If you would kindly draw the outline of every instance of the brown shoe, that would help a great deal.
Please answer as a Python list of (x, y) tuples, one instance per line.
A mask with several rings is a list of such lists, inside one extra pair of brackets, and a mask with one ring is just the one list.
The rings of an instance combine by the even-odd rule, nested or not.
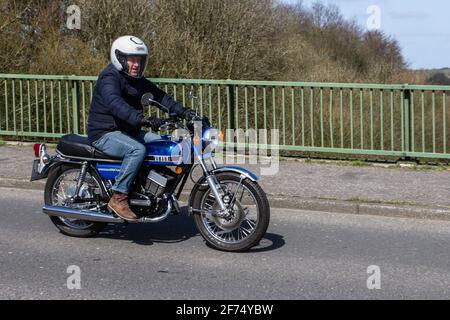
[(110, 209), (120, 217), (125, 220), (130, 221), (134, 221), (138, 219), (138, 218), (133, 212), (130, 208), (128, 204), (128, 195), (122, 193), (114, 192), (108, 204), (108, 208)]

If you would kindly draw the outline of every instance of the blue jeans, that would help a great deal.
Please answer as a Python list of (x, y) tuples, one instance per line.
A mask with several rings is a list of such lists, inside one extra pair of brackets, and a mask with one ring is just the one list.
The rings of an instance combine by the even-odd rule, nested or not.
[(123, 159), (121, 169), (112, 188), (113, 191), (124, 193), (128, 193), (136, 175), (138, 172), (146, 156), (146, 149), (144, 144), (154, 140), (161, 139), (161, 136), (158, 135), (151, 132), (141, 131), (140, 135), (136, 139), (120, 131), (114, 131), (112, 132), (108, 132), (99, 139), (92, 143), (94, 147), (109, 156)]

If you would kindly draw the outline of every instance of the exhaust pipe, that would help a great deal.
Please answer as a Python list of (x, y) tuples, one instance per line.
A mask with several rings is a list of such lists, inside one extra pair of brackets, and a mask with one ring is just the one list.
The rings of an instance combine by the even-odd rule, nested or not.
[(163, 196), (168, 202), (166, 211), (161, 216), (154, 218), (144, 217), (139, 221), (146, 223), (156, 223), (165, 220), (169, 215), (172, 210), (173, 206), (173, 199), (177, 199), (175, 197), (171, 198), (169, 198), (165, 193)]
[(52, 206), (46, 205), (42, 208), (44, 213), (50, 216), (56, 216), (69, 218), (74, 219), (91, 221), (98, 222), (117, 223), (121, 223), (125, 221), (107, 214), (104, 214), (92, 211), (84, 210), (79, 210), (71, 208), (59, 206)]
[[(67, 207), (46, 205), (42, 208), (44, 213), (50, 216), (56, 216), (63, 217), (80, 220), (92, 221), (97, 222), (118, 223), (122, 223), (125, 221), (123, 219), (106, 214), (99, 213), (94, 211), (83, 210), (79, 210)], [(168, 201), (166, 211), (162, 215), (155, 218), (144, 217), (138, 220), (129, 222), (142, 223), (156, 223), (164, 220), (168, 217), (172, 210), (173, 206), (179, 211), (179, 207), (177, 199), (174, 196), (170, 198), (166, 195), (163, 197)]]

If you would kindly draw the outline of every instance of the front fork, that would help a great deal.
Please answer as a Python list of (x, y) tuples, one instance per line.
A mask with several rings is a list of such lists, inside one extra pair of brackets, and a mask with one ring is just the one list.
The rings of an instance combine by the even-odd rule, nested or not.
[[(245, 177), (241, 175), (241, 179), (239, 184), (237, 188), (234, 193), (232, 198), (226, 195), (224, 190), (218, 181), (215, 175), (210, 172), (207, 167), (204, 159), (200, 156), (198, 159), (200, 165), (206, 178), (207, 183), (209, 186), (220, 208), (220, 212), (214, 214), (223, 218), (228, 218), (231, 214), (229, 209), (234, 207), (234, 204), (236, 200), (236, 196), (241, 192), (242, 184)], [(218, 169), (213, 157), (211, 157), (210, 159), (213, 170)]]
[[(225, 195), (224, 191), (217, 180), (215, 176), (216, 175), (211, 174), (206, 165), (205, 161), (201, 155), (200, 154), (197, 158), (197, 159), (202, 169), (203, 173), (210, 188), (221, 210), (221, 212), (225, 212), (227, 211), (227, 207), (224, 201), (223, 200), (224, 195)], [(212, 157), (210, 158), (213, 169), (217, 169), (217, 165)]]

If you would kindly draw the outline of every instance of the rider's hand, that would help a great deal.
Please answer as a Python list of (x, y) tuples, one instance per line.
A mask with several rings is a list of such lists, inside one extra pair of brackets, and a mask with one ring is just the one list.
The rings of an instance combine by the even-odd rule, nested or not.
[(185, 109), (187, 110), (183, 113), (182, 117), (188, 121), (196, 120), (194, 121), (201, 121), (203, 127), (211, 127), (210, 121), (209, 121), (208, 117), (205, 116), (201, 117), (193, 110), (191, 109)]
[(197, 117), (198, 116), (197, 114), (194, 110), (190, 109), (186, 109), (183, 113), (182, 116), (185, 120), (190, 121)]
[(205, 128), (210, 128), (211, 126), (211, 124), (208, 117), (207, 116), (203, 116), (202, 119), (202, 126)]
[(148, 127), (152, 129), (152, 131), (158, 131), (159, 129), (165, 122), (164, 120), (156, 117), (147, 117), (149, 118), (144, 118), (142, 121), (142, 125), (146, 127)]

